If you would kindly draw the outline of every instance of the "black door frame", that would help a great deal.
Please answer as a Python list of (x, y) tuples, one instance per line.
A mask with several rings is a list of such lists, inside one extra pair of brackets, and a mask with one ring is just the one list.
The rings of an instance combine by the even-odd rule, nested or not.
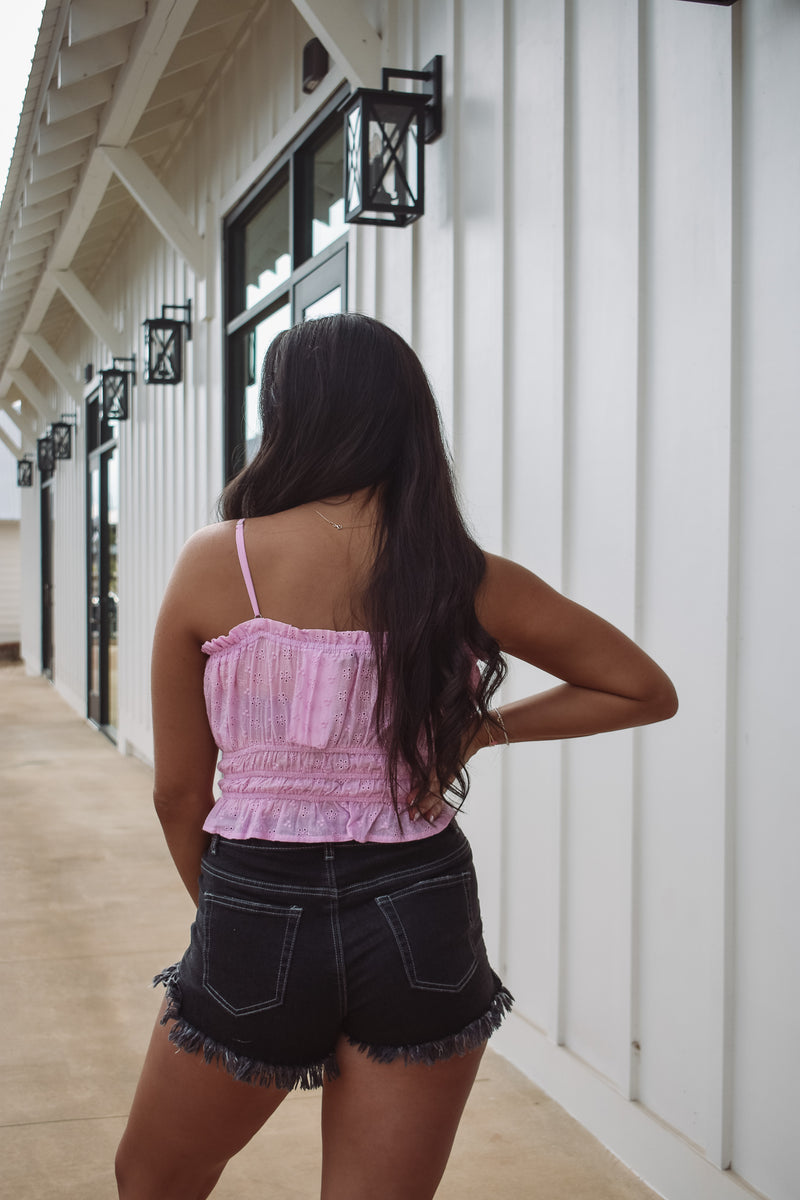
[[(87, 657), (87, 718), (116, 743), (117, 728), (110, 724), (110, 690), (109, 651), (112, 618), (116, 623), (117, 614), (111, 611), (110, 592), (110, 563), (108, 465), (111, 456), (119, 451), (114, 428), (100, 416), (101, 399), (98, 393), (93, 393), (86, 402), (87, 454), (86, 501)], [(97, 602), (93, 604), (92, 559), (92, 475), (96, 469), (99, 473), (99, 575), (97, 593)], [(93, 692), (93, 672), (92, 668), (93, 634), (96, 630), (98, 640), (97, 691)], [(93, 404), (98, 406), (93, 415), (90, 408)]]
[(42, 473), (40, 493), (41, 607), (41, 671), (52, 683), (54, 670), (53, 619), (53, 540), (52, 535), (54, 498), (52, 473)]
[[(350, 85), (344, 83), (296, 138), (291, 141), (265, 174), (244, 196), (226, 216), (223, 223), (223, 276), (224, 312), (223, 316), (224, 408), (223, 451), (225, 480), (232, 478), (244, 464), (245, 456), (243, 384), (244, 357), (237, 352), (237, 340), (252, 330), (268, 316), (289, 303), (291, 325), (300, 320), (296, 294), (299, 288), (304, 297), (303, 308), (313, 301), (306, 278), (333, 259), (328, 271), (340, 271), (344, 311), (348, 310), (347, 279), (347, 248), (349, 241), (349, 227), (334, 241), (316, 255), (312, 255), (313, 175), (313, 155), (341, 124), (343, 107), (350, 95)], [(289, 190), (290, 219), (289, 242), (292, 264), (291, 274), (250, 308), (241, 308), (241, 290), (244, 267), (244, 229), (275, 193), (287, 186)], [(331, 289), (324, 286), (320, 295)]]

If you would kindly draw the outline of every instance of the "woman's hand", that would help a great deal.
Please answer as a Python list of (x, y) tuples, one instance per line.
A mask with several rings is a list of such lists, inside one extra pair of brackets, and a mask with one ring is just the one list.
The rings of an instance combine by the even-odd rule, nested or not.
[(412, 795), (408, 802), (408, 817), (413, 822), (423, 819), (433, 825), (445, 808), (445, 803), (442, 797), (438, 784), (423, 793), (421, 789), (417, 793)]
[[(423, 818), (433, 825), (446, 807), (438, 781), (432, 781), (429, 787), (424, 793), (420, 790), (408, 799), (408, 815), (413, 822)], [(486, 722), (477, 722), (465, 735), (462, 752), (462, 761), (465, 766), (478, 750), (495, 743)]]

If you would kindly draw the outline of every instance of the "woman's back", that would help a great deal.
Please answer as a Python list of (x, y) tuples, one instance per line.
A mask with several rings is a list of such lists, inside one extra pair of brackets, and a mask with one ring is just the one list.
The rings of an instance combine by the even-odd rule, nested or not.
[[(318, 502), (268, 516), (247, 519), (245, 536), (246, 556), (260, 615), (300, 629), (366, 629), (362, 598), (373, 559), (378, 500), (359, 494), (337, 503)], [(232, 522), (224, 522), (195, 534), (194, 570), (185, 587), (188, 620), (196, 630), (201, 641), (207, 641), (252, 618), (253, 613), (235, 543)]]
[[(409, 813), (398, 814), (392, 799), (387, 758), (378, 727), (378, 676), (373, 637), (364, 626), (362, 597), (372, 560), (375, 524), (373, 500), (362, 498), (317, 504), (259, 519), (226, 523), (196, 538), (194, 581), (184, 577), (183, 589), (200, 631), (220, 630), (201, 642), (205, 656), (204, 693), (209, 726), (220, 752), (221, 795), (204, 825), (206, 832), (239, 839), (305, 842), (325, 841), (392, 842), (429, 836), (449, 823), (453, 811), (442, 812), (438, 821), (413, 828)], [(397, 764), (397, 778), (405, 795), (411, 792), (411, 777), (403, 763)]]

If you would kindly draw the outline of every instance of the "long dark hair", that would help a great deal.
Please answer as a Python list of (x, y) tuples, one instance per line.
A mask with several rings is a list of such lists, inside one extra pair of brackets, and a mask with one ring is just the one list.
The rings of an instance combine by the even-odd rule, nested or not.
[(261, 377), (260, 404), (263, 437), (254, 459), (225, 488), (219, 506), (224, 520), (268, 515), (306, 503), (367, 488), (381, 491), (376, 555), (364, 596), (364, 612), (370, 629), (378, 673), (377, 732), (388, 759), (391, 794), (397, 808), (397, 769), (402, 761), (410, 767), (413, 787), (426, 790), (434, 779), (463, 802), (470, 784), (461, 751), (466, 732), (489, 718), (489, 702), (506, 673), (498, 645), (477, 620), (474, 601), (485, 570), (485, 557), (466, 529), (456, 497), (452, 471), (430, 385), (416, 355), (398, 334), (374, 319), (353, 313), (308, 321), (278, 335), (267, 349)]

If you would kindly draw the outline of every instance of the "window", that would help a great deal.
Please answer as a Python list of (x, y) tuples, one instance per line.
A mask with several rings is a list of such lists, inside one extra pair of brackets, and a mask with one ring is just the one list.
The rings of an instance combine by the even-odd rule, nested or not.
[(340, 108), (349, 91), (346, 86), (332, 99), (309, 130), (289, 148), (260, 183), (227, 218), (225, 225), (226, 418), (225, 470), (228, 480), (253, 456), (261, 438), (258, 404), (261, 363), (272, 338), (295, 323), (347, 309), (347, 227), (344, 220), (344, 141)]

